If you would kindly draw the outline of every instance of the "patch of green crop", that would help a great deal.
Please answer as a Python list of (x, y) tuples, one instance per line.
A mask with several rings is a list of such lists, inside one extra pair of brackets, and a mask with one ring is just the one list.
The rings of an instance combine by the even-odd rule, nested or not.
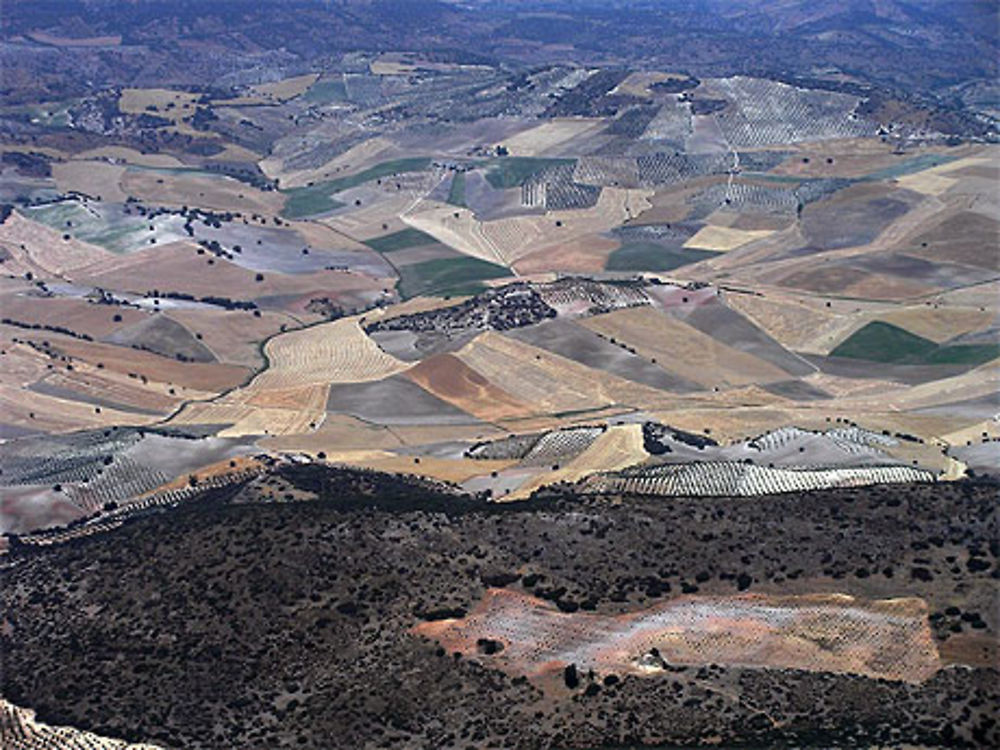
[(285, 189), (281, 191), (287, 196), (285, 206), (282, 212), (283, 216), (290, 219), (301, 218), (331, 211), (345, 205), (331, 197), (335, 193), (352, 188), (370, 181), (401, 173), (422, 171), (430, 165), (430, 157), (413, 157), (393, 160), (380, 163), (358, 173), (308, 186)]
[(396, 232), (367, 240), (362, 243), (375, 250), (384, 253), (390, 253), (395, 251), (438, 242), (435, 238), (414, 228), (407, 228)]
[(831, 356), (891, 363), (895, 363), (914, 358), (919, 359), (930, 354), (937, 346), (934, 342), (894, 325), (879, 321), (873, 321), (853, 333), (831, 352)]
[(521, 157), (501, 157), (492, 161), (487, 168), (485, 176), (490, 185), (497, 189), (506, 189), (520, 186), (531, 177), (544, 169), (563, 164), (576, 164), (576, 159)]
[(346, 89), (342, 79), (332, 79), (330, 80), (321, 80), (312, 85), (301, 97), (306, 101), (318, 104), (325, 104), (337, 101), (342, 101), (347, 98)]
[(898, 364), (961, 365), (977, 366), (1000, 356), (1000, 345), (994, 344), (959, 345), (941, 345), (896, 326), (880, 321), (874, 321), (855, 332), (831, 352), (831, 356)]
[(865, 176), (864, 180), (871, 180), (894, 179), (948, 163), (959, 157), (940, 154), (924, 154), (901, 162), (897, 164), (871, 173)]
[(977, 345), (951, 345), (941, 346), (924, 359), (929, 364), (955, 364), (976, 366), (990, 361), (1000, 356), (1000, 344), (981, 344)]
[(457, 172), (452, 179), (447, 200), (447, 203), (459, 207), (466, 207), (465, 196), (465, 173), (461, 172)]
[(281, 214), (288, 219), (296, 219), (326, 213), (346, 205), (332, 198), (332, 191), (327, 188), (326, 183), (313, 186), (293, 189), (284, 191), (287, 197)]
[(609, 256), (605, 268), (610, 271), (668, 271), (720, 254), (713, 251), (683, 248), (669, 248), (650, 241), (637, 241), (624, 244)]
[(434, 259), (400, 267), (398, 287), (401, 296), (404, 300), (423, 295), (442, 296), (447, 295), (452, 296), (475, 293), (482, 290), (482, 280), (513, 276), (507, 268), (478, 259), (469, 257), (454, 258)]

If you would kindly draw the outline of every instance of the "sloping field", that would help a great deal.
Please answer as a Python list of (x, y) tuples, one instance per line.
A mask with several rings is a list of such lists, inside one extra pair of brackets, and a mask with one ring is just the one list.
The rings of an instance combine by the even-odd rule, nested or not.
[(601, 119), (565, 118), (555, 118), (505, 139), (502, 144), (509, 152), (511, 156), (535, 157), (557, 153), (560, 145), (580, 136), (594, 134), (605, 127), (605, 122)]
[(280, 179), (281, 188), (294, 188), (304, 186), (311, 182), (327, 180), (352, 171), (357, 171), (386, 154), (393, 152), (397, 148), (392, 142), (377, 135), (356, 145), (317, 167), (304, 169), (289, 168), (280, 157), (271, 156), (258, 163), (262, 171), (271, 179)]
[(683, 248), (705, 250), (717, 252), (727, 252), (738, 248), (760, 239), (765, 238), (775, 233), (771, 230), (746, 230), (714, 225), (706, 225), (683, 244)]
[(151, 423), (159, 419), (153, 415), (97, 407), (79, 401), (55, 397), (0, 383), (0, 411), (3, 415), (4, 423), (47, 432), (61, 432), (113, 425), (138, 425)]
[(272, 82), (257, 84), (250, 87), (253, 92), (265, 100), (283, 102), (296, 97), (304, 93), (319, 79), (319, 73), (309, 73)]
[(831, 351), (830, 356), (885, 362), (913, 364), (967, 364), (978, 365), (1000, 357), (1000, 343), (940, 345), (897, 326), (876, 320), (856, 331)]
[(172, 309), (165, 314), (201, 338), (201, 343), (208, 348), (220, 362), (251, 368), (258, 368), (264, 363), (258, 348), (258, 343), (278, 332), (282, 325), (292, 326), (296, 323), (289, 315), (264, 311), (259, 318), (242, 312), (211, 309)]
[(113, 202), (124, 202), (127, 196), (121, 189), (121, 181), (126, 169), (125, 165), (111, 164), (105, 161), (72, 160), (74, 161), (58, 162), (52, 164), (52, 174), (60, 193), (77, 192), (91, 196), (98, 200)]
[(856, 323), (852, 317), (831, 312), (818, 307), (791, 299), (747, 294), (727, 294), (725, 300), (726, 305), (743, 315), (790, 350), (825, 355)]
[(292, 435), (306, 433), (322, 420), (325, 415), (328, 387), (324, 384), (314, 384), (300, 387), (269, 391), (252, 395), (245, 403), (253, 409), (233, 423), (232, 426), (218, 433), (220, 437), (237, 437), (262, 434), (277, 435)]
[(145, 320), (151, 316), (149, 312), (130, 308), (98, 304), (81, 297), (48, 297), (29, 287), (21, 293), (0, 295), (0, 313), (2, 317), (23, 323), (65, 328), (79, 334), (85, 334), (98, 339), (111, 335), (118, 330)]
[(143, 743), (135, 744), (120, 740), (107, 738), (94, 733), (65, 726), (55, 726), (38, 721), (33, 710), (21, 708), (0, 697), (0, 745), (7, 750), (161, 750), (158, 746)]
[(126, 172), (121, 181), (121, 188), (126, 194), (154, 204), (179, 207), (194, 204), (200, 208), (275, 216), (280, 212), (285, 198), (276, 191), (266, 192), (234, 179), (222, 176), (205, 176), (183, 172), (158, 171), (133, 169)]
[(280, 298), (286, 295), (299, 296), (311, 293), (336, 299), (358, 295), (378, 296), (383, 288), (382, 279), (374, 279), (364, 274), (345, 271), (318, 271), (310, 273), (287, 274), (278, 272), (257, 273), (228, 260), (199, 254), (196, 246), (183, 242), (118, 257), (107, 255), (108, 260), (88, 267), (75, 275), (76, 280), (101, 288), (142, 294), (154, 288), (167, 292), (181, 292), (200, 297), (222, 294), (234, 300), (251, 300), (263, 297)]
[(504, 334), (580, 363), (588, 367), (603, 371), (662, 390), (681, 392), (700, 390), (698, 385), (672, 376), (664, 370), (640, 356), (624, 349), (621, 345), (613, 344), (575, 322), (563, 319), (546, 320), (537, 325), (512, 330)]
[(520, 486), (514, 493), (504, 496), (504, 500), (526, 499), (534, 491), (542, 486), (559, 482), (575, 482), (595, 472), (613, 471), (637, 464), (648, 458), (648, 453), (644, 450), (642, 428), (641, 424), (613, 425), (595, 439), (593, 443), (564, 467), (537, 475)]
[(89, 201), (64, 200), (60, 202), (20, 209), (27, 217), (66, 235), (117, 254), (141, 250), (153, 244), (164, 244), (188, 238), (183, 229), (184, 219), (177, 215), (162, 214), (154, 217), (144, 217), (133, 211), (127, 206)]
[(132, 114), (143, 114), (148, 112), (150, 107), (155, 107), (157, 116), (173, 119), (179, 119), (193, 113), (193, 104), (200, 98), (199, 94), (159, 88), (127, 88), (122, 90), (118, 104), (120, 111)]
[(408, 224), (434, 237), (443, 243), (471, 256), (508, 267), (521, 259), (553, 245), (564, 245), (584, 236), (606, 231), (640, 214), (649, 207), (648, 198), (653, 191), (604, 188), (596, 205), (589, 209), (550, 211), (543, 216), (520, 216), (480, 222), (471, 210), (424, 200), (412, 212), (401, 217)]
[(265, 349), (270, 364), (267, 370), (257, 377), (246, 389), (254, 392), (316, 384), (363, 382), (378, 380), (406, 369), (408, 365), (383, 352), (363, 331), (355, 318), (344, 318), (339, 320), (284, 334), (269, 341)]
[[(60, 276), (71, 279), (81, 268), (113, 258), (111, 254), (101, 248), (72, 238), (64, 241), (62, 233), (26, 218), (15, 211), (0, 226), (0, 245), (13, 259), (16, 264), (36, 273), (40, 272), (45, 276)], [(8, 262), (4, 265), (9, 268), (12, 264)]]
[(959, 182), (965, 170), (980, 168), (986, 168), (995, 165), (995, 160), (987, 157), (966, 157), (933, 166), (924, 170), (901, 176), (897, 181), (900, 186), (923, 194), (936, 196), (948, 191)]
[(626, 344), (668, 372), (708, 388), (717, 386), (726, 387), (788, 379), (787, 374), (776, 366), (721, 343), (684, 322), (651, 308), (640, 307), (616, 311), (582, 320), (582, 325), (611, 339)]
[(988, 309), (965, 307), (930, 307), (923, 305), (903, 308), (879, 314), (878, 320), (900, 327), (939, 344), (962, 335), (986, 330), (997, 321), (996, 312)]
[(505, 390), (518, 400), (533, 405), (538, 412), (554, 414), (598, 409), (616, 403), (631, 401), (641, 402), (661, 400), (662, 394), (658, 391), (587, 367), (539, 348), (503, 336), (492, 331), (480, 335), (456, 353), (457, 357), (492, 383), (502, 383)]
[[(449, 650), (477, 655), (511, 675), (543, 676), (557, 674), (571, 665), (581, 670), (593, 669), (600, 674), (643, 674), (662, 671), (666, 665), (699, 666), (714, 664), (754, 668), (791, 669), (848, 674), (919, 683), (931, 677), (942, 666), (927, 619), (927, 604), (916, 598), (864, 601), (846, 595), (677, 597), (646, 609), (618, 616), (560, 612), (555, 605), (540, 599), (503, 589), (490, 589), (468, 617), (419, 624), (413, 632), (435, 639)], [(491, 656), (483, 658), (481, 644), (493, 640), (503, 646)]]
[(168, 169), (183, 168), (187, 166), (175, 157), (168, 154), (158, 153), (145, 153), (135, 149), (123, 146), (103, 146), (96, 148), (77, 153), (76, 158), (86, 160), (113, 160), (139, 166)]
[(268, 367), (247, 386), (235, 389), (216, 401), (190, 404), (171, 421), (178, 424), (232, 424), (220, 435), (232, 437), (253, 434), (288, 435), (308, 432), (321, 422), (326, 412), (329, 384), (358, 383), (376, 381), (406, 369), (407, 365), (385, 353), (362, 331), (355, 318), (342, 319), (286, 333), (271, 339), (265, 347)]
[(511, 465), (511, 461), (478, 461), (461, 458), (441, 458), (433, 456), (423, 456), (417, 457), (397, 454), (380, 450), (355, 450), (355, 451), (328, 452), (325, 460), (330, 463), (406, 475), (417, 475), (444, 482), (459, 483), (492, 471), (499, 471)]
[(737, 462), (716, 462), (671, 464), (643, 467), (588, 477), (581, 491), (602, 494), (616, 494), (621, 493), (660, 496), (735, 496), (747, 497), (788, 492), (798, 492), (835, 487), (851, 487), (893, 483), (925, 482), (934, 481), (934, 475), (927, 471), (900, 465), (845, 467), (819, 469), (775, 468)]
[(523, 417), (535, 412), (531, 405), (518, 400), (471, 368), (456, 356), (449, 354), (439, 354), (424, 360), (406, 372), (406, 376), (439, 398), (480, 419), (487, 421)]

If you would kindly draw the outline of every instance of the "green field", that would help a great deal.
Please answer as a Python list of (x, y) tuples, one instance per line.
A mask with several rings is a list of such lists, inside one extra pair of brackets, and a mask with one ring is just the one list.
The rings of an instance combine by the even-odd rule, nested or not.
[(296, 219), (325, 213), (346, 205), (330, 197), (332, 191), (327, 187), (327, 182), (308, 187), (296, 188), (283, 191), (287, 196), (282, 212), (283, 217), (290, 219)]
[(435, 238), (414, 228), (407, 228), (390, 234), (363, 241), (363, 244), (381, 253), (389, 253), (407, 248), (430, 244), (438, 242)]
[[(110, 216), (96, 211), (89, 211), (73, 200), (43, 205), (19, 208), (18, 211), (28, 218), (75, 238), (101, 247), (113, 253), (123, 253), (150, 246), (149, 239), (153, 238), (171, 240), (182, 237), (181, 225), (184, 219), (166, 214), (150, 218), (135, 215), (129, 216), (118, 214)], [(149, 229), (150, 224), (157, 228), (152, 233)]]
[(653, 242), (637, 241), (625, 244), (610, 254), (605, 269), (611, 271), (668, 271), (720, 254), (712, 251), (681, 248), (668, 248)]
[(465, 173), (459, 172), (453, 176), (448, 195), (447, 203), (459, 207), (466, 207), (465, 196)]
[(893, 166), (885, 168), (869, 174), (864, 177), (865, 180), (871, 180), (894, 179), (954, 161), (957, 157), (948, 155), (934, 154), (925, 154), (901, 162)]
[(312, 85), (302, 96), (304, 100), (312, 103), (323, 104), (330, 103), (336, 101), (342, 101), (346, 99), (346, 89), (342, 80), (337, 79), (335, 80), (321, 80)]
[(499, 189), (506, 189), (520, 186), (529, 178), (546, 168), (563, 164), (575, 164), (576, 159), (541, 158), (527, 157), (500, 157), (490, 163), (485, 173), (485, 177), (492, 187)]
[(833, 350), (830, 356), (897, 364), (951, 364), (978, 365), (1000, 356), (1000, 345), (993, 344), (971, 345), (941, 345), (896, 326), (880, 321), (874, 321), (855, 332)]
[(509, 270), (501, 266), (470, 257), (435, 259), (400, 267), (399, 272), (401, 277), (397, 287), (403, 300), (422, 295), (443, 296), (455, 296), (475, 293), (483, 290), (482, 280), (513, 276)]
[(331, 197), (335, 193), (357, 186), (369, 181), (400, 173), (422, 171), (430, 165), (430, 157), (411, 157), (382, 162), (356, 174), (307, 186), (282, 190), (287, 197), (282, 215), (292, 220), (327, 212), (344, 205)]

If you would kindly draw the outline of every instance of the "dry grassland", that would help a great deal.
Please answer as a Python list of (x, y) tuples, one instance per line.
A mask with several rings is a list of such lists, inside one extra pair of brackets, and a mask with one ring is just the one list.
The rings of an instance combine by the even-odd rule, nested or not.
[(244, 312), (201, 309), (171, 309), (165, 314), (193, 333), (202, 335), (201, 343), (209, 349), (220, 362), (255, 369), (262, 366), (263, 361), (258, 350), (258, 343), (279, 332), (282, 325), (297, 327), (297, 323), (287, 314), (263, 311), (258, 318)]
[(652, 94), (649, 87), (653, 84), (669, 80), (683, 80), (688, 77), (680, 74), (657, 71), (637, 71), (631, 73), (613, 89), (609, 91), (609, 95), (621, 94), (644, 98), (650, 98)]
[(721, 252), (727, 252), (741, 247), (750, 243), (774, 235), (774, 230), (748, 230), (712, 225), (706, 225), (684, 243), (683, 247), (687, 248), (711, 250)]
[(315, 384), (366, 382), (379, 380), (407, 369), (410, 365), (400, 361), (381, 350), (361, 329), (356, 318), (344, 318), (339, 320), (284, 334), (270, 340), (265, 349), (271, 365), (245, 389), (254, 392)]
[(90, 429), (113, 425), (140, 425), (152, 423), (160, 418), (155, 415), (146, 415), (103, 407), (99, 409), (91, 404), (46, 395), (0, 383), (0, 411), (6, 424), (52, 433), (69, 432), (82, 429)]
[(104, 146), (78, 153), (75, 158), (83, 160), (96, 160), (100, 159), (111, 160), (144, 167), (172, 169), (185, 167), (184, 163), (169, 154), (155, 153), (144, 153), (132, 148), (121, 146)]
[(246, 386), (237, 388), (212, 402), (190, 404), (172, 420), (179, 424), (231, 424), (219, 435), (230, 437), (259, 434), (290, 435), (310, 432), (325, 418), (328, 388), (331, 383), (365, 382), (378, 380), (406, 369), (407, 365), (386, 354), (362, 331), (354, 317), (286, 333), (271, 339), (264, 348), (270, 365)]
[(406, 372), (406, 376), (437, 397), (484, 421), (491, 421), (524, 417), (534, 412), (533, 407), (517, 399), (466, 365), (463, 361), (451, 354), (439, 354), (424, 360)]
[(610, 426), (597, 440), (567, 465), (556, 470), (539, 474), (530, 479), (511, 493), (502, 497), (504, 501), (524, 499), (537, 489), (543, 486), (559, 482), (575, 482), (596, 472), (619, 470), (643, 462), (649, 455), (643, 447), (642, 425), (638, 424)]
[(745, 294), (726, 294), (725, 301), (727, 306), (740, 313), (788, 349), (801, 352), (825, 355), (856, 328), (860, 326), (855, 318), (824, 311), (813, 306), (786, 299)]
[(558, 151), (559, 146), (577, 137), (595, 134), (606, 126), (604, 119), (592, 118), (555, 118), (505, 139), (501, 144), (507, 148), (510, 156), (521, 156), (534, 157), (553, 154)]
[(319, 79), (319, 73), (311, 73), (303, 75), (287, 78), (279, 81), (259, 84), (251, 86), (251, 90), (260, 97), (269, 102), (274, 101), (283, 102), (301, 95)]
[(266, 192), (228, 177), (220, 176), (205, 177), (188, 174), (175, 174), (135, 170), (126, 172), (121, 181), (121, 187), (126, 194), (154, 204), (175, 207), (194, 205), (204, 209), (238, 212), (245, 214), (256, 213), (268, 216), (278, 215), (284, 203), (284, 196), (276, 191)]
[(440, 241), (470, 256), (509, 267), (527, 256), (541, 252), (544, 248), (565, 245), (586, 236), (606, 231), (639, 215), (650, 207), (651, 190), (631, 190), (623, 188), (604, 188), (595, 206), (587, 209), (548, 212), (543, 216), (518, 216), (486, 221), (477, 220), (473, 211), (431, 201), (423, 201), (410, 213), (401, 217), (404, 222), (434, 237)]
[[(122, 90), (119, 100), (119, 108), (122, 112), (132, 114), (149, 114), (177, 121), (194, 113), (195, 104), (201, 95), (180, 91), (176, 91), (165, 89), (145, 89), (127, 88)], [(156, 111), (149, 111), (148, 107), (156, 107)], [(167, 109), (168, 104), (173, 104), (173, 108)]]
[(106, 161), (73, 160), (73, 161), (52, 163), (52, 175), (60, 192), (66, 193), (75, 191), (108, 202), (125, 202), (127, 195), (122, 191), (120, 183), (126, 167), (116, 164), (111, 164)]
[(786, 380), (789, 376), (774, 365), (720, 343), (710, 336), (679, 320), (648, 307), (639, 307), (619, 310), (578, 321), (584, 326), (607, 337), (632, 346), (640, 356), (654, 361), (660, 368), (706, 387), (726, 387)]
[(316, 456), (320, 451), (328, 454), (346, 450), (385, 450), (399, 447), (404, 444), (395, 434), (393, 430), (381, 425), (373, 425), (353, 416), (328, 412), (313, 431), (301, 434), (265, 438), (259, 443), (263, 448), (289, 452), (301, 452)]
[(286, 169), (283, 161), (280, 157), (270, 156), (258, 162), (261, 169), (270, 179), (278, 178), (282, 188), (302, 187), (312, 182), (318, 182), (344, 176), (360, 170), (376, 162), (386, 160), (396, 153), (397, 147), (390, 140), (377, 136), (354, 146), (318, 167), (307, 169)]
[[(57, 276), (73, 280), (77, 272), (86, 267), (112, 259), (114, 256), (103, 249), (73, 238), (64, 241), (60, 232), (21, 216), (15, 210), (0, 227), (0, 246), (8, 252), (16, 264), (45, 277)], [(5, 264), (9, 266), (15, 265), (9, 261)]]
[(328, 452), (325, 460), (329, 463), (371, 469), (390, 473), (418, 475), (445, 482), (460, 483), (477, 476), (488, 474), (492, 471), (500, 471), (513, 465), (514, 461), (482, 461), (462, 458), (456, 459), (441, 458), (432, 456), (418, 456), (401, 455), (381, 450), (348, 450), (350, 451)]
[(588, 411), (623, 403), (637, 405), (660, 402), (666, 397), (662, 392), (580, 364), (576, 362), (493, 332), (486, 332), (476, 338), (456, 353), (457, 357), (492, 383), (502, 383), (505, 391), (519, 401), (532, 405), (538, 414), (557, 414), (565, 412)]

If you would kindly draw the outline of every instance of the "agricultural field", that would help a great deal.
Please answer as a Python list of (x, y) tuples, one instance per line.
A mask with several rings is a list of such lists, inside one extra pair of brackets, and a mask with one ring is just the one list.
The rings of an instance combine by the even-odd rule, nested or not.
[(996, 745), (997, 585), (994, 506), (1000, 438), (1000, 124), (993, 91), (991, 22), (974, 2), (943, 10), (928, 2), (776, 3), (626, 3), (611, 14), (593, 4), (296, 2), (246, 5), (65, 0), (65, 13), (41, 3), (13, 3), (0, 35), (0, 501), (0, 621), (0, 748), (481, 747), (928, 747)]

